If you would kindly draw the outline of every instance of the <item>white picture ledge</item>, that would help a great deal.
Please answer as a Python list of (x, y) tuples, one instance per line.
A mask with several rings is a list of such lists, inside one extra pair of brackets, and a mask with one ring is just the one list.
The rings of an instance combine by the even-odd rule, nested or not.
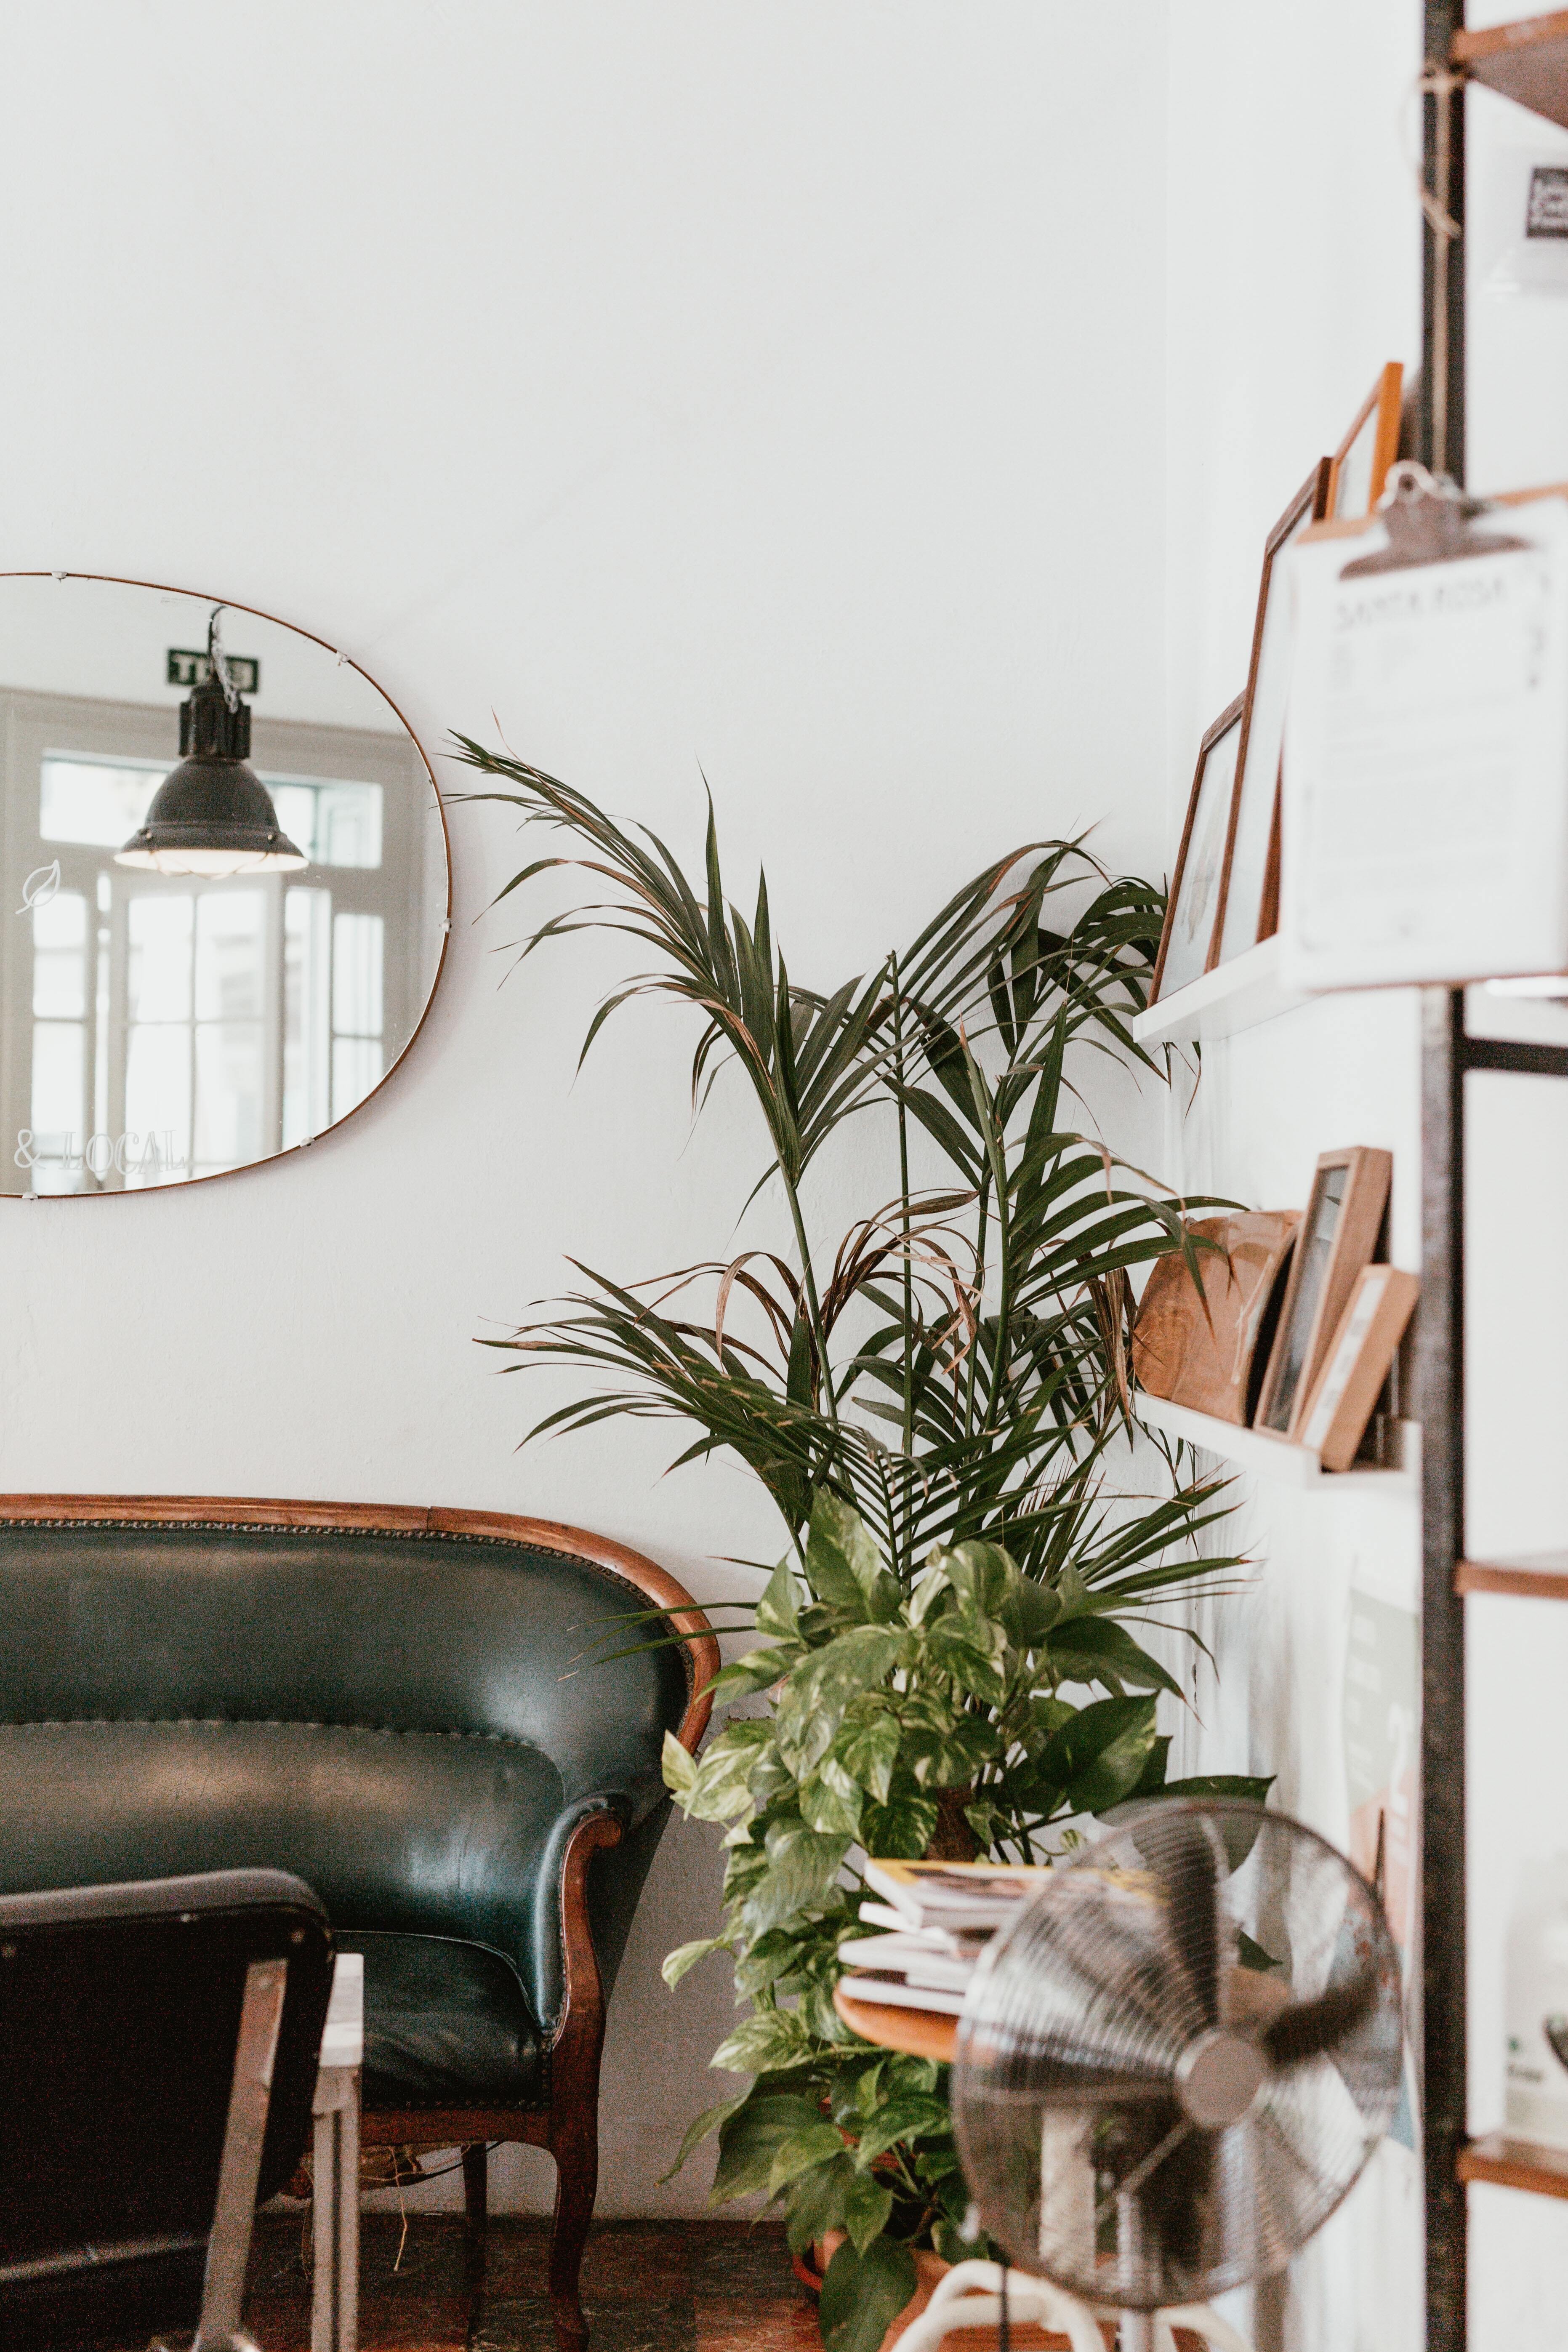
[(1131, 1024), (1133, 1037), (1141, 1045), (1221, 1038), (1260, 1024), (1312, 1001), (1305, 996), (1285, 991), (1279, 979), (1279, 940), (1276, 936), (1225, 963), (1136, 1016)]
[(1326, 1493), (1345, 1490), (1417, 1494), (1419, 1483), (1419, 1427), (1412, 1422), (1396, 1423), (1400, 1454), (1398, 1466), (1359, 1465), (1341, 1474), (1325, 1470), (1314, 1451), (1139, 1391), (1133, 1397), (1134, 1416), (1145, 1426), (1208, 1451), (1259, 1476)]

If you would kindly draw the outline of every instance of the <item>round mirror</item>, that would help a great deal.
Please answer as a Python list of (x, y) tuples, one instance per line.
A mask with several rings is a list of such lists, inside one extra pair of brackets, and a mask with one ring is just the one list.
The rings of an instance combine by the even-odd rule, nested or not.
[(63, 1195), (143, 1190), (230, 1172), (310, 1142), (374, 1093), (412, 1041), (434, 990), (450, 924), (446, 831), (429, 765), (395, 709), (357, 666), (301, 630), (216, 599), (115, 579), (0, 573), (0, 740), (4, 746), (4, 836), (0, 863), (0, 1193)]

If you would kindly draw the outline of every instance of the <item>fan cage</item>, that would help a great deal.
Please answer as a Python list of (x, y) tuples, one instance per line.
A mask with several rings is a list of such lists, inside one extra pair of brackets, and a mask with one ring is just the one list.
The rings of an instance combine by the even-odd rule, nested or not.
[[(1015, 2264), (1089, 2300), (1136, 2311), (1203, 2301), (1280, 2270), (1349, 2194), (1396, 2113), (1403, 2061), (1400, 1960), (1375, 1894), (1344, 1857), (1305, 1825), (1238, 1801), (1168, 1801), (1128, 1814), (1101, 1841), (1074, 1853), (982, 1958), (959, 2025), (952, 2097), (958, 2147), (982, 2224)], [(1213, 2127), (1194, 2120), (1200, 2059), (1218, 2084), (1262, 2084), (1237, 2119)]]

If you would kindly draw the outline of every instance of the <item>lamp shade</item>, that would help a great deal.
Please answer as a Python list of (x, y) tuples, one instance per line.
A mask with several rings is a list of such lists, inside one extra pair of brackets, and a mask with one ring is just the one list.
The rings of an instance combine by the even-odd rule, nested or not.
[(310, 860), (280, 829), (271, 795), (248, 763), (251, 710), (237, 694), (231, 705), (215, 665), (181, 707), (180, 762), (157, 789), (142, 826), (116, 855), (116, 864), (174, 874), (221, 877), (267, 869), (303, 868)]

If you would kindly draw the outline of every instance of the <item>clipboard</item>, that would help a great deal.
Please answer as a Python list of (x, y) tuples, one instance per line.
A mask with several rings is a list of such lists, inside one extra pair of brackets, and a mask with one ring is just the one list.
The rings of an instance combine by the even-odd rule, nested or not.
[(1465, 497), (1454, 485), (1406, 462), (1394, 468), (1377, 515), (1378, 544), (1345, 561), (1345, 527), (1327, 526), (1290, 551), (1296, 645), (1282, 781), (1281, 981), (1307, 992), (1380, 985), (1444, 983), (1568, 970), (1568, 498), (1557, 489), (1500, 507)]

